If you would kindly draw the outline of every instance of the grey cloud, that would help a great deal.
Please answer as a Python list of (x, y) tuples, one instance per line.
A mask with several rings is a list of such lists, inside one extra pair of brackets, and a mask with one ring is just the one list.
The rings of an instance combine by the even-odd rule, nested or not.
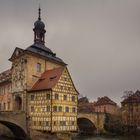
[(139, 29), (140, 21), (140, 0), (104, 0), (52, 0), (6, 0), (0, 2), (0, 20), (1, 18), (0, 27), (0, 72), (10, 67), (10, 63), (8, 59), (12, 53), (15, 47), (25, 48), (33, 43), (33, 32), (32, 30), (34, 21), (37, 19), (37, 13), (38, 3), (41, 2), (42, 12), (42, 19), (45, 23), (47, 32), (46, 37), (46, 42), (47, 46), (57, 53), (59, 57), (63, 58), (65, 62), (69, 64), (69, 68), (77, 88), (80, 93), (87, 96), (91, 99), (96, 100), (97, 97), (107, 95), (119, 103), (124, 90), (135, 90), (140, 89), (140, 75), (139, 77), (140, 66), (139, 62), (140, 58), (139, 51), (140, 53), (140, 27)]

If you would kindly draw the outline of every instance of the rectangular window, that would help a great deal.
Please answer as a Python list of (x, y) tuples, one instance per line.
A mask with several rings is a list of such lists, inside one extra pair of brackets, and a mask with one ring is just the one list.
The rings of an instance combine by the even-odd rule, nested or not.
[(59, 110), (58, 108), (59, 112), (62, 112), (62, 106), (59, 106)]
[(34, 112), (34, 108), (35, 107), (31, 106), (31, 112)]
[(32, 122), (34, 123), (34, 126), (36, 126), (36, 121)]
[(4, 103), (4, 110), (6, 110), (6, 103)]
[(48, 99), (50, 99), (50, 94), (47, 94), (46, 97)]
[(39, 63), (38, 62), (36, 66), (37, 72), (41, 72), (41, 64)]
[(39, 122), (39, 126), (42, 126), (42, 122), (40, 120)]
[(55, 94), (55, 100), (59, 100), (59, 95), (57, 94)]
[(54, 126), (56, 126), (56, 121), (54, 121)]
[(60, 89), (63, 90), (63, 86), (60, 86)]
[(49, 126), (49, 121), (46, 121), (46, 126)]
[(72, 96), (72, 101), (75, 102), (75, 96)]
[(64, 95), (64, 99), (66, 102), (67, 98), (67, 95)]
[(49, 112), (50, 112), (50, 106), (47, 106), (46, 111)]
[(75, 107), (73, 107), (72, 110), (73, 113), (77, 112), (76, 111)]
[(53, 106), (53, 111), (56, 112), (57, 112), (57, 106)]
[(31, 101), (34, 101), (34, 95), (31, 95)]
[(45, 112), (45, 107), (42, 107), (42, 112)]
[(65, 107), (65, 112), (69, 112), (69, 107)]
[(10, 110), (10, 100), (8, 103), (8, 110)]
[(60, 126), (66, 126), (66, 122), (64, 121), (60, 121)]
[(73, 121), (72, 120), (71, 125), (75, 125), (75, 122)]

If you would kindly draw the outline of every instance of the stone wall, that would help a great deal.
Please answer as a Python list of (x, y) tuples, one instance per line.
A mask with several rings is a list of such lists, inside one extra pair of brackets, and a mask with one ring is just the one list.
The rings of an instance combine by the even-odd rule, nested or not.
[(44, 131), (31, 130), (30, 132), (30, 136), (32, 140), (72, 140), (71, 134), (67, 133), (50, 133), (45, 131), (43, 132)]

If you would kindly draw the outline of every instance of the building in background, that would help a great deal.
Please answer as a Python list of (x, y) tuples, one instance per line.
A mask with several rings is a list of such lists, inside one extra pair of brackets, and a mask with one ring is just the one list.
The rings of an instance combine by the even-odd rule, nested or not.
[(9, 60), (13, 63), (11, 69), (1, 74), (0, 75), (0, 107), (1, 111), (6, 111), (23, 112), (28, 116), (26, 116), (28, 123), (29, 127), (34, 130), (38, 130), (54, 132), (63, 131), (73, 131), (77, 130), (77, 96), (78, 94), (71, 77), (66, 64), (63, 60), (57, 57), (55, 53), (52, 52), (49, 48), (45, 46), (45, 24), (42, 22), (40, 14), (41, 10), (39, 7), (39, 13), (38, 20), (34, 24), (34, 43), (30, 46), (25, 49), (19, 48), (15, 48), (14, 52)]
[(11, 70), (7, 70), (0, 74), (0, 111), (12, 111), (13, 107), (12, 104), (13, 106), (12, 93), (11, 95), (12, 91), (12, 87), (11, 76)]
[(140, 126), (140, 91), (136, 91), (136, 92), (127, 96), (126, 97), (121, 103), (122, 109), (121, 107), (122, 111), (122, 118), (125, 125), (130, 126)]
[(95, 106), (94, 108), (95, 102), (89, 102), (88, 98), (86, 97), (81, 97), (80, 99), (79, 97), (78, 104), (78, 112), (87, 112), (88, 113), (95, 112)]
[(95, 112), (105, 112), (111, 114), (117, 114), (119, 109), (119, 108), (116, 103), (109, 98), (110, 97), (105, 96), (103, 97), (99, 97), (97, 101), (94, 106), (95, 106)]

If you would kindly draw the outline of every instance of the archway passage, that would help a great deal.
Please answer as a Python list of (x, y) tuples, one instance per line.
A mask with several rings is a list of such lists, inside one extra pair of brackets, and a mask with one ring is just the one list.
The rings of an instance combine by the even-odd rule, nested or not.
[(17, 96), (16, 95), (15, 102), (15, 110), (20, 111), (22, 108), (22, 101), (21, 97)]
[(28, 137), (27, 136), (24, 130), (19, 126), (13, 123), (4, 121), (0, 121), (0, 123), (4, 125), (8, 128), (9, 128), (9, 129), (13, 134), (15, 138), (15, 140), (24, 140)]
[(89, 119), (85, 118), (78, 118), (77, 123), (79, 130), (81, 133), (92, 134), (94, 134), (95, 130), (96, 132), (96, 127), (95, 126)]

